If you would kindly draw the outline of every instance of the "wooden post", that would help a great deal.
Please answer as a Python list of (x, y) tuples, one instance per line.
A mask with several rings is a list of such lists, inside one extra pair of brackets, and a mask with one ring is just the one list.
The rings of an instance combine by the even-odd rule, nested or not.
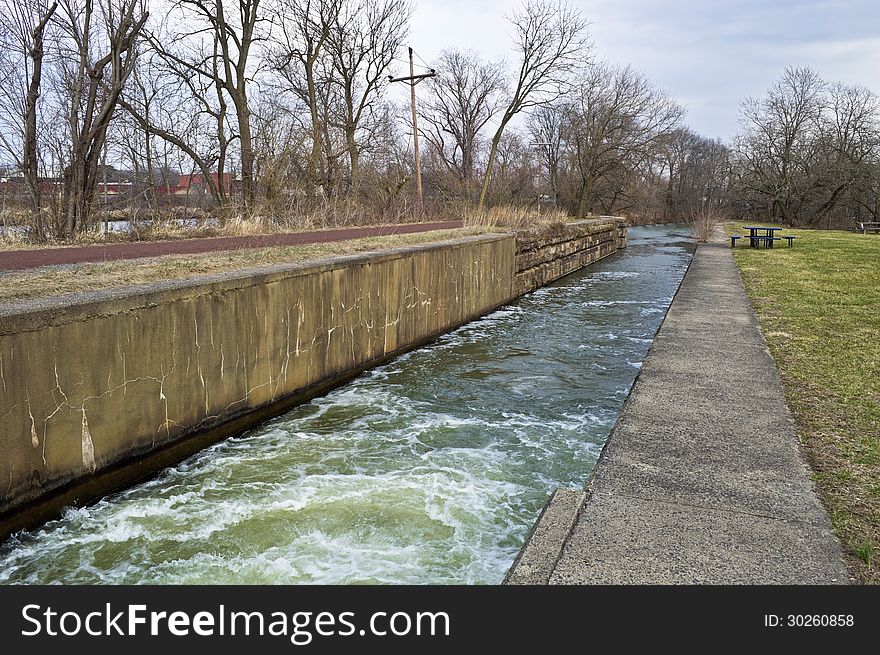
[(419, 210), (424, 209), (423, 186), (422, 188), (420, 153), (418, 137), (416, 99), (416, 93), (415, 89), (416, 81), (414, 73), (413, 50), (410, 46), (408, 50), (409, 54), (410, 70), (411, 102), (413, 133), (414, 151), (415, 173)]

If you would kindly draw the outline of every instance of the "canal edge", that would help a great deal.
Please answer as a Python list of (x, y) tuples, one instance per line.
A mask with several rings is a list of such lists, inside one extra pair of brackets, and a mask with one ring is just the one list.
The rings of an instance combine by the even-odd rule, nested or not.
[[(564, 551), (573, 530), (579, 519), (586, 511), (593, 494), (593, 482), (605, 461), (608, 447), (616, 433), (625, 409), (629, 404), (642, 374), (640, 367), (597, 458), (596, 462), (582, 488), (561, 487), (554, 490), (526, 537), (524, 543), (503, 579), (502, 585), (548, 585), (551, 576)], [(660, 322), (651, 339), (651, 343), (642, 361), (647, 360), (654, 348), (656, 338), (666, 321), (669, 311), (676, 299), (699, 249), (703, 244), (697, 243)]]
[[(464, 307), (455, 293), (454, 304), (461, 304), (461, 316), (443, 319), (442, 324), (418, 325), (415, 310), (409, 318), (413, 328), (395, 335), (376, 356), (359, 359), (340, 370), (330, 370), (289, 391), (273, 392), (270, 400), (238, 408), (242, 401), (233, 399), (221, 413), (205, 416), (189, 425), (175, 423), (175, 432), (159, 443), (153, 438), (148, 445), (129, 444), (114, 460), (100, 453), (99, 466), (86, 461), (52, 480), (37, 474), (26, 493), (7, 493), (5, 506), (0, 496), (0, 541), (24, 529), (34, 528), (58, 516), (64, 508), (89, 506), (108, 494), (150, 478), (203, 449), (348, 382), (366, 370), (382, 364), (504, 306), (532, 290), (531, 284), (545, 285), (626, 247), (626, 223), (620, 218), (604, 217), (575, 222), (542, 234), (512, 232), (496, 233), (299, 263), (255, 268), (224, 274), (211, 274), (191, 279), (98, 291), (63, 299), (55, 297), (0, 305), (0, 345), (32, 334), (42, 338), (44, 331), (59, 329), (83, 330), (90, 321), (120, 319), (153, 324), (140, 316), (144, 312), (156, 312), (170, 304), (184, 305), (225, 300), (237, 294), (258, 292), (270, 283), (291, 284), (319, 276), (329, 277), (356, 267), (392, 265), (401, 260), (399, 284), (394, 285), (393, 301), (417, 281), (415, 258), (441, 258), (451, 251), (460, 251), (466, 260), (460, 271), (483, 296), (474, 298), (477, 307)], [(37, 458), (40, 453), (27, 429), (20, 429), (20, 450), (36, 463), (30, 468), (39, 469)], [(208, 336), (197, 320), (178, 322), (193, 331), (196, 361)], [(83, 444), (97, 444), (95, 425), (86, 423), (84, 407), (75, 427), (82, 424)], [(422, 276), (444, 293), (441, 277), (429, 263), (422, 266)], [(70, 353), (79, 357), (95, 339), (71, 338), (67, 341), (77, 345)], [(11, 477), (25, 468), (12, 460), (6, 463)], [(469, 257), (469, 251), (481, 248), (501, 249), (505, 252), (478, 253)], [(331, 279), (320, 288), (337, 289)], [(107, 359), (85, 357), (86, 364)], [(49, 367), (29, 367), (34, 372), (53, 369)], [(160, 397), (176, 395), (163, 388)], [(374, 283), (385, 280), (376, 272)], [(259, 386), (244, 395), (245, 402)], [(55, 386), (59, 385), (56, 359)], [(273, 379), (278, 385), (281, 373)], [(22, 425), (30, 425), (24, 416)]]

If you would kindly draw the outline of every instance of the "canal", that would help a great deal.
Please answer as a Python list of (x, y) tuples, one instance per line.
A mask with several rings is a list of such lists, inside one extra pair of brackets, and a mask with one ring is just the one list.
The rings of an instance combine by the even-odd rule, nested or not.
[(553, 488), (585, 484), (694, 251), (687, 228), (671, 225), (630, 228), (628, 248), (365, 374), (347, 385), (245, 433), (217, 444), (146, 482), (83, 508), (72, 508), (37, 531), (18, 534), (0, 547), (0, 583), (247, 583), (433, 583), (500, 583)]

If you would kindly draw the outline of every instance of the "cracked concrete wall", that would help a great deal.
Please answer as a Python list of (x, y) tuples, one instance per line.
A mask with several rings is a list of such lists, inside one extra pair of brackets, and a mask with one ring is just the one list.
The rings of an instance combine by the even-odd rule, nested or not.
[(451, 329), (511, 299), (514, 239), (508, 235), (472, 238), (366, 256), (344, 257), (318, 265), (278, 267), (143, 288), (92, 294), (75, 303), (36, 302), (22, 311), (7, 307), (0, 311), (0, 511), (5, 514), (30, 501), (100, 473), (120, 463), (166, 446), (236, 416), (339, 377)]
[(613, 219), (599, 219), (533, 233), (490, 235), (302, 264), (289, 264), (99, 292), (0, 305), (0, 536), (51, 518), (64, 505), (85, 502), (176, 462), (219, 439), (240, 432), (338, 384), (383, 359), (427, 341), (530, 290), (588, 264), (625, 245), (625, 227)]

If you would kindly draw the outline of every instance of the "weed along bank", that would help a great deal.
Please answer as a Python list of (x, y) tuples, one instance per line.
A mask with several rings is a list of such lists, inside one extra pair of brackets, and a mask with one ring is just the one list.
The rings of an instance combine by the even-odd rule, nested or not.
[(0, 537), (47, 520), (66, 505), (82, 504), (153, 473), (225, 437), (233, 435), (347, 381), (365, 369), (433, 339), (528, 292), (626, 247), (626, 226), (619, 218), (598, 218), (531, 233), (487, 235), (366, 254), (75, 295), (9, 303), (0, 307), (0, 446), (4, 455), (0, 463)]

